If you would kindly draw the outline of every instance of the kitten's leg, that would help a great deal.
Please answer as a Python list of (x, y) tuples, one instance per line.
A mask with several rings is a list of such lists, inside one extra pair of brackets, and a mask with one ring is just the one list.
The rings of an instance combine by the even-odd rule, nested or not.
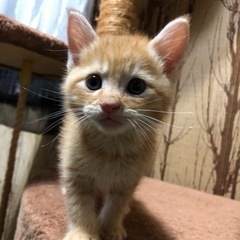
[(78, 177), (70, 179), (64, 181), (64, 186), (66, 191), (65, 196), (69, 217), (70, 223), (70, 230), (65, 236), (64, 240), (99, 240), (97, 226), (95, 208), (94, 190), (93, 183), (89, 180), (82, 177)]
[(101, 234), (104, 240), (120, 240), (124, 239), (127, 235), (125, 231), (123, 226), (123, 222), (124, 216), (128, 213), (129, 209), (128, 205), (132, 195), (133, 191), (134, 190), (124, 191), (117, 191), (115, 190), (110, 192), (108, 196), (107, 196), (102, 210), (99, 217), (99, 222)]

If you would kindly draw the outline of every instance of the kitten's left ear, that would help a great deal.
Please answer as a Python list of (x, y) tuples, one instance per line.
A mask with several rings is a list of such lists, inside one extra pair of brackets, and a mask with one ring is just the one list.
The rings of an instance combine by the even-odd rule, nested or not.
[(79, 64), (79, 60), (81, 51), (86, 47), (93, 41), (95, 40), (97, 36), (95, 32), (85, 17), (78, 11), (73, 9), (69, 9), (68, 12), (68, 30), (67, 28), (68, 42), (69, 49), (68, 58), (68, 68), (70, 68), (74, 65), (75, 65)]
[(163, 61), (164, 65), (164, 71), (166, 74), (170, 74), (180, 62), (183, 56), (188, 45), (189, 39), (189, 18), (188, 16), (184, 16), (176, 19), (167, 24), (161, 32), (153, 39), (148, 43), (153, 47), (159, 58)]

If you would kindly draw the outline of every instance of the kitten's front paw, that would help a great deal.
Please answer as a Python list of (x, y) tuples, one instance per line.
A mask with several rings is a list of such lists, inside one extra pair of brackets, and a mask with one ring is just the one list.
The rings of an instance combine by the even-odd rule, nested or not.
[(107, 227), (103, 229), (102, 228), (101, 235), (102, 239), (107, 240), (121, 240), (125, 239), (127, 235), (125, 230), (123, 229), (125, 228), (118, 226), (120, 227)]
[(83, 232), (79, 230), (72, 230), (68, 232), (66, 236), (65, 236), (63, 240), (100, 240), (98, 236), (94, 235), (91, 235)]

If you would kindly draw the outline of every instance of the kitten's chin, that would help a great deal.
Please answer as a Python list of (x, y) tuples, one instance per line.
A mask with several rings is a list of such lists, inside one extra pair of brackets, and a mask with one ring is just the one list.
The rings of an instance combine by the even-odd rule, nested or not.
[(102, 132), (105, 134), (112, 135), (116, 135), (125, 132), (129, 127), (127, 123), (128, 122), (118, 121), (113, 119), (107, 118), (106, 119), (102, 119), (95, 122), (96, 127)]

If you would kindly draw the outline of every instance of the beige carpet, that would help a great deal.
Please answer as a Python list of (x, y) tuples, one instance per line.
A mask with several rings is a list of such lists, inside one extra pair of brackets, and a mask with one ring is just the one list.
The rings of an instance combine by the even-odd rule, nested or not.
[[(181, 187), (148, 178), (144, 178), (134, 195), (131, 212), (127, 216), (125, 222), (128, 236), (126, 240), (227, 240), (240, 240), (240, 202)], [(47, 181), (40, 180), (28, 186), (23, 195), (15, 236), (15, 240), (25, 239), (26, 240), (57, 240), (62, 239), (66, 230), (66, 215), (63, 198), (60, 191), (60, 187), (57, 181)]]

